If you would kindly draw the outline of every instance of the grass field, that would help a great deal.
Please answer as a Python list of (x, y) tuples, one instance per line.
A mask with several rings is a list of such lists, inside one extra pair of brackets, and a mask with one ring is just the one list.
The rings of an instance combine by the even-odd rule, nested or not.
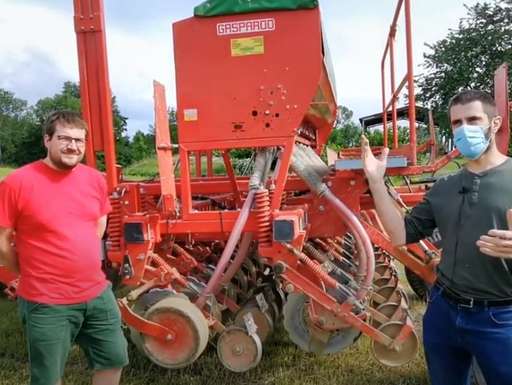
[[(127, 180), (131, 180), (150, 179), (158, 176), (158, 166), (156, 157), (150, 157), (134, 163), (124, 169), (123, 173)], [(213, 157), (213, 170), (214, 174), (225, 174), (225, 168), (223, 160), (219, 157)], [(190, 165), (191, 174), (195, 176), (195, 158), (191, 156)], [(176, 177), (180, 175), (180, 167), (176, 167), (178, 159), (177, 155), (174, 156), (175, 173)], [(205, 157), (202, 157), (201, 164), (203, 174), (206, 173), (207, 167), (207, 162)]]
[[(248, 372), (240, 374), (230, 372), (223, 367), (217, 358), (214, 346), (208, 346), (205, 352), (194, 364), (184, 369), (170, 371), (158, 367), (142, 356), (131, 343), (129, 352), (131, 363), (124, 371), (121, 383), (127, 385), (203, 385), (253, 384), (270, 385), (311, 385), (315, 384), (332, 385), (420, 385), (428, 384), (422, 352), (409, 364), (399, 368), (389, 368), (380, 364), (372, 357), (370, 340), (366, 337), (360, 338), (354, 346), (339, 354), (328, 356), (318, 356), (303, 352), (290, 342), (282, 329), (278, 329), (263, 348), (263, 357), (259, 366)], [(28, 369), (26, 348), (15, 304), (5, 299), (0, 299), (0, 385), (15, 385), (28, 383)], [(65, 384), (81, 385), (90, 384), (90, 374), (87, 370), (85, 360), (78, 348), (74, 348), (68, 361), (64, 378)], [(417, 325), (424, 305), (414, 300), (412, 305)]]
[(4, 167), (0, 166), (0, 179), (1, 179), (10, 173), (13, 169), (9, 167)]

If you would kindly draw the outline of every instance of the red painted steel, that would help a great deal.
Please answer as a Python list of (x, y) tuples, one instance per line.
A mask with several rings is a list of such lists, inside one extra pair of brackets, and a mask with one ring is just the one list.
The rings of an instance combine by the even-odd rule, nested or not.
[(160, 83), (154, 81), (155, 123), (155, 141), (160, 179), (161, 194), (163, 201), (163, 213), (175, 211), (176, 188), (175, 185), (172, 146), (168, 118), (167, 105), (165, 95), (165, 87)]
[(494, 80), (494, 95), (499, 115), (503, 117), (501, 129), (498, 132), (496, 137), (498, 148), (503, 154), (508, 154), (508, 150), (510, 138), (510, 111), (512, 111), (512, 106), (509, 102), (508, 91), (508, 64), (503, 64), (496, 70)]
[(153, 337), (166, 341), (172, 341), (175, 337), (176, 333), (172, 330), (165, 327), (160, 324), (150, 321), (140, 316), (133, 311), (125, 298), (118, 300), (118, 305), (120, 309), (123, 320), (124, 323), (140, 332)]
[[(414, 70), (412, 44), (412, 36), (410, 0), (399, 0), (395, 9), (393, 20), (391, 24), (386, 46), (381, 61), (382, 93), (384, 146), (388, 146), (388, 139), (387, 114), (391, 106), (392, 110), (393, 149), (398, 148), (398, 130), (396, 112), (396, 107), (400, 93), (404, 86), (407, 85), (408, 111), (410, 140), (407, 155), (408, 160), (411, 162), (412, 166), (416, 166), (417, 162), (416, 121), (414, 79)], [(395, 87), (395, 53), (394, 44), (397, 28), (398, 19), (403, 8), (404, 14), (407, 66), (406, 73), (398, 87)], [(390, 90), (391, 96), (388, 103), (385, 90), (385, 76), (386, 78), (385, 64), (389, 53)]]
[(74, 0), (74, 7), (75, 33), (76, 31), (79, 65), (82, 114), (89, 127), (88, 140), (86, 150), (87, 165), (96, 167), (96, 152), (103, 152), (105, 157), (105, 164), (108, 189), (112, 192), (117, 185), (118, 180), (116, 168), (116, 159), (114, 139), (113, 120), (111, 101), (111, 95), (108, 72), (103, 3), (101, 0)]
[[(185, 144), (192, 142), (210, 142), (205, 148), (216, 148), (218, 142), (248, 139), (292, 137), (305, 119), (322, 118), (332, 123), (335, 117), (330, 110), (322, 111), (317, 104), (324, 101), (332, 105), (332, 92), (326, 93), (322, 90), (318, 100), (315, 96), (321, 87), (319, 80), (326, 71), (322, 59), (322, 42), (319, 9), (292, 12), (252, 13), (250, 19), (272, 17), (275, 21), (275, 30), (271, 31), (221, 36), (216, 35), (216, 24), (245, 20), (248, 15), (233, 15), (210, 18), (191, 18), (173, 24), (178, 108), (177, 112), (180, 143)], [(260, 39), (261, 53), (239, 56), (231, 46), (248, 37)]]
[(196, 305), (200, 308), (204, 307), (208, 295), (217, 291), (222, 279), (224, 273), (237, 244), (241, 237), (243, 229), (248, 219), (250, 211), (254, 198), (255, 191), (251, 190), (248, 195), (246, 200), (240, 211), (240, 215), (238, 216), (237, 220), (233, 226), (229, 239), (218, 262), (218, 264), (207, 286), (196, 302)]
[(416, 102), (415, 97), (414, 74), (413, 54), (412, 43), (411, 9), (411, 0), (404, 0), (405, 23), (406, 33), (406, 39), (407, 71), (407, 90), (409, 114), (409, 132), (412, 163), (414, 167), (417, 163), (417, 152), (416, 145), (417, 147), (416, 126)]

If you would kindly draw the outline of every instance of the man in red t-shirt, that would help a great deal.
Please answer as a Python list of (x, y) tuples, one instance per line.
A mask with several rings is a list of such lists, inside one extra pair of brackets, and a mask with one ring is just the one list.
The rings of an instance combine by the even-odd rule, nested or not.
[(50, 115), (44, 125), (44, 143), (47, 150), (47, 158), (29, 164), (14, 171), (0, 183), (0, 263), (21, 275), (17, 292), (20, 312), (28, 343), (31, 378), (31, 385), (47, 385), (60, 384), (68, 354), (73, 343), (77, 342), (83, 350), (94, 373), (92, 381), (94, 385), (114, 385), (119, 383), (122, 367), (128, 363), (127, 345), (121, 329), (120, 313), (110, 286), (101, 268), (101, 238), (106, 228), (106, 215), (111, 209), (104, 177), (97, 171), (80, 163), (84, 156), (87, 126), (78, 113), (60, 110)]

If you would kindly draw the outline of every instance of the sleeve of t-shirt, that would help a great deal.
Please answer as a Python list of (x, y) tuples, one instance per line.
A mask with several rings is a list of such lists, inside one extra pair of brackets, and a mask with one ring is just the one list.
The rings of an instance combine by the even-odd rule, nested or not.
[(431, 235), (434, 229), (437, 227), (431, 203), (429, 197), (431, 190), (424, 196), (424, 200), (414, 207), (410, 213), (405, 216), (404, 220), (406, 236), (406, 244), (414, 243)]
[(108, 190), (105, 178), (101, 175), (99, 179), (100, 191), (101, 206), (100, 207), (100, 217), (102, 217), (106, 215), (112, 211), (112, 209), (108, 193)]
[(17, 219), (19, 213), (18, 208), (17, 201), (16, 197), (17, 197), (16, 191), (13, 185), (5, 180), (0, 181), (0, 227), (11, 228), (15, 228)]

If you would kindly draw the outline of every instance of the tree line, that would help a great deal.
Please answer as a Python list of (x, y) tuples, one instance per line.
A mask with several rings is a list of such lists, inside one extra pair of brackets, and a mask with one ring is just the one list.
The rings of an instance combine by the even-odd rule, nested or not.
[[(62, 85), (62, 90), (53, 96), (40, 99), (33, 105), (29, 105), (27, 101), (17, 97), (12, 92), (0, 88), (0, 164), (15, 166), (19, 166), (44, 157), (46, 153), (43, 144), (42, 126), (47, 116), (53, 111), (65, 109), (80, 112), (80, 92), (78, 83), (66, 82)], [(155, 154), (154, 131), (151, 126), (148, 132), (143, 132), (139, 130), (130, 138), (127, 132), (127, 124), (128, 118), (122, 114), (114, 96), (112, 100), (113, 119), (117, 161), (121, 166), (126, 166)], [(173, 139), (177, 140), (176, 111), (172, 108), (169, 112), (169, 125)], [(99, 155), (99, 165), (103, 158)]]

